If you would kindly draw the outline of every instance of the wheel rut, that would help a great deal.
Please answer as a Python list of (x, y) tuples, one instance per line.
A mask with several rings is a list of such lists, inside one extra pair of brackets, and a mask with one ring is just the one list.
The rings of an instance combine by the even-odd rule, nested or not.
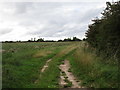
[(46, 63), (41, 70), (41, 72), (43, 72), (47, 69), (45, 68), (48, 68), (48, 63), (53, 59), (49, 59), (49, 61), (48, 59)]
[[(77, 80), (75, 76), (74, 76), (72, 72), (69, 71), (70, 67), (70, 64), (68, 60), (64, 60), (63, 62), (64, 63), (60, 65), (59, 68), (61, 70), (60, 75), (60, 79), (59, 83), (61, 87), (66, 88), (66, 87), (71, 88), (83, 88), (79, 85), (80, 83), (81, 82)], [(69, 84), (69, 85), (68, 86), (68, 84)]]
[[(50, 59), (46, 61), (46, 63), (40, 71), (42, 74), (48, 67), (49, 62), (53, 59)], [(38, 79), (33, 83), (38, 83), (39, 79), (38, 77)], [(40, 75), (41, 77), (41, 74)]]

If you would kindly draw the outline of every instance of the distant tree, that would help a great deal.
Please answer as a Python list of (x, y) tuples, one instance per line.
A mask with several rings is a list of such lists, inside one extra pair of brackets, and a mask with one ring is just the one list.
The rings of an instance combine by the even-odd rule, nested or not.
[(30, 40), (26, 41), (29, 42), (33, 42)]
[(85, 37), (84, 39), (83, 37), (83, 41), (86, 41)]
[(38, 42), (44, 42), (44, 40), (45, 39), (41, 38), (36, 41)]
[(36, 40), (36, 38), (34, 38), (34, 43)]
[(75, 37), (74, 36), (72, 41), (81, 41), (79, 38)]
[(47, 40), (44, 42), (56, 42), (53, 40)]
[(64, 40), (58, 40), (58, 42), (62, 42)]
[(67, 38), (67, 39), (62, 40), (66, 42), (67, 41), (72, 41), (71, 38)]
[(14, 43), (14, 41), (5, 41), (5, 43)]

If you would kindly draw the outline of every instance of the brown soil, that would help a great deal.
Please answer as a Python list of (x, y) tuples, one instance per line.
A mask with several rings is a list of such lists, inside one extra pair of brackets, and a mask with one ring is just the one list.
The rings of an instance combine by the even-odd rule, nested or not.
[[(78, 81), (72, 73), (73, 72), (68, 72), (68, 71), (70, 68), (70, 64), (68, 60), (65, 60), (63, 65), (62, 63), (59, 67), (61, 70), (61, 72), (65, 72), (67, 78), (68, 77), (67, 79), (71, 82), (72, 82), (72, 86), (69, 88), (81, 88), (83, 87), (79, 86), (80, 82), (78, 82)], [(61, 75), (60, 78), (60, 84), (59, 82), (60, 86), (61, 86), (65, 87), (63, 86), (67, 84), (64, 80), (65, 80), (64, 76)]]
[(6, 50), (0, 50), (0, 53), (4, 52)]

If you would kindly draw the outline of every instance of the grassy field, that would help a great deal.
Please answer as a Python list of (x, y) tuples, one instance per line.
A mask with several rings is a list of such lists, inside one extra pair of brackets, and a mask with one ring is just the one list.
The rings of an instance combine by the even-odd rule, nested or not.
[[(66, 60), (66, 59), (70, 61), (71, 69), (70, 71), (77, 77), (77, 79), (81, 81), (81, 82), (80, 86), (97, 88), (116, 88), (118, 84), (117, 77), (118, 70), (117, 63), (113, 64), (113, 62), (111, 65), (111, 62), (103, 63), (105, 60), (104, 61), (102, 57), (97, 57), (93, 51), (89, 48), (85, 47), (84, 42), (44, 42), (38, 43), (34, 42), (32, 43), (3, 43), (2, 62), (3, 76), (2, 78), (3, 88), (61, 88), (59, 84), (60, 72), (59, 65), (63, 62), (61, 61)], [(51, 60), (48, 67), (44, 72), (41, 72), (41, 70), (46, 63), (50, 58)]]

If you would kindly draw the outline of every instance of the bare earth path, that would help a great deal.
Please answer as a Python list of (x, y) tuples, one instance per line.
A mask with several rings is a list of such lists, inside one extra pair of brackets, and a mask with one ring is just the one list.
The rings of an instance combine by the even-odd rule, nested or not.
[(4, 52), (6, 50), (0, 49), (0, 53)]
[[(48, 59), (50, 60), (47, 60), (45, 65), (43, 67), (40, 72), (44, 72), (48, 67), (48, 63), (53, 59)], [(36, 83), (40, 80), (38, 78), (34, 83)]]
[(53, 59), (49, 59), (41, 70), (41, 72), (43, 72), (47, 69), (45, 68), (48, 68), (48, 63)]
[(83, 88), (79, 86), (80, 81), (79, 83), (73, 74), (72, 73), (72, 72), (67, 71), (70, 69), (70, 64), (68, 60), (65, 60), (63, 65), (62, 63), (59, 67), (61, 70), (60, 83), (59, 81), (60, 86), (63, 86), (67, 84), (65, 81), (65, 78), (62, 74), (63, 71), (66, 75), (68, 80), (68, 81), (72, 82), (72, 86), (69, 88)]

